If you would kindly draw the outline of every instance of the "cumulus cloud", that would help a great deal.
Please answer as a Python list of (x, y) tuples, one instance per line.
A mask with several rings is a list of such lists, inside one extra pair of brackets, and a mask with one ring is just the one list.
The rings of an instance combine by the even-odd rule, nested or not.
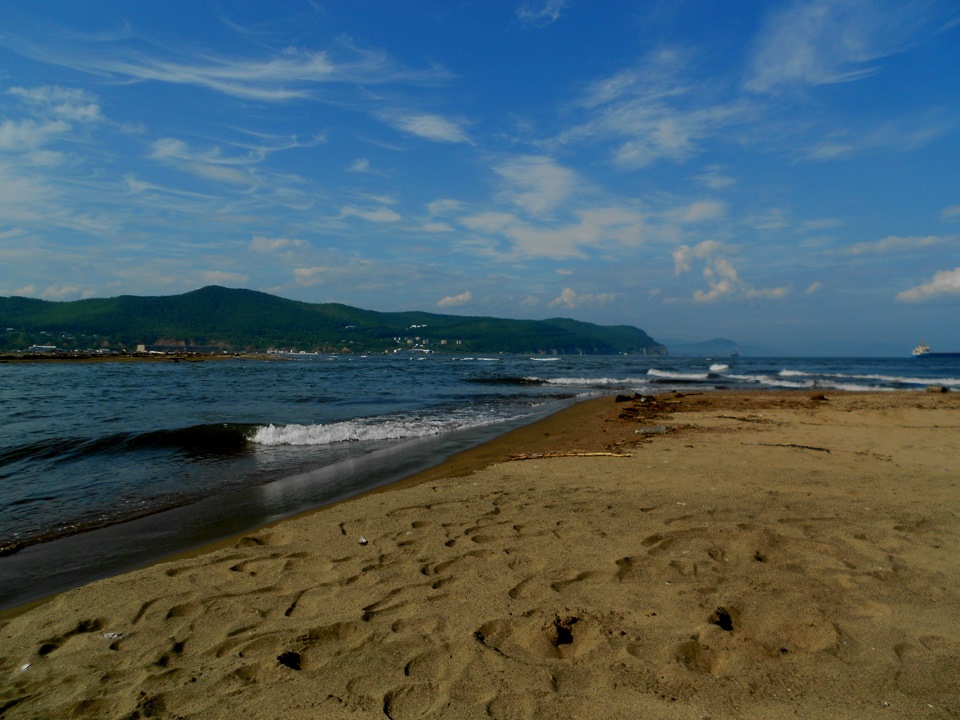
[(27, 285), (16, 289), (10, 289), (0, 288), (0, 296), (8, 296), (33, 297), (36, 293), (36, 286), (32, 284)]
[(936, 272), (931, 281), (901, 292), (896, 297), (897, 301), (910, 302), (922, 301), (938, 296), (960, 294), (960, 266), (952, 270), (947, 270)]
[(313, 266), (307, 267), (294, 268), (293, 272), (295, 284), (303, 286), (310, 286), (318, 284), (325, 281), (331, 272), (332, 268), (328, 266)]
[(601, 307), (610, 303), (616, 300), (616, 295), (611, 293), (587, 294), (578, 294), (571, 288), (565, 288), (558, 297), (549, 302), (549, 307), (564, 307), (570, 309), (581, 307)]
[(15, 151), (21, 151), (38, 147), (48, 143), (52, 137), (62, 134), (70, 130), (70, 125), (62, 120), (39, 122), (28, 120), (18, 122), (8, 119), (0, 123), (0, 150)]
[(40, 291), (37, 295), (41, 298), (51, 300), (64, 300), (74, 298), (86, 298), (95, 295), (92, 291), (85, 291), (76, 286), (53, 284)]
[(96, 121), (102, 119), (100, 107), (93, 95), (83, 90), (67, 88), (55, 85), (29, 88), (19, 87), (13, 87), (8, 90), (8, 94), (16, 96), (49, 114), (65, 120), (84, 122)]
[(472, 302), (473, 298), (471, 291), (466, 291), (456, 296), (448, 296), (443, 298), (437, 302), (437, 306), (441, 308), (455, 307), (464, 305)]
[(708, 290), (696, 290), (692, 298), (697, 302), (713, 302), (725, 297), (741, 296), (751, 299), (777, 299), (785, 297), (789, 294), (789, 287), (765, 288), (755, 288), (742, 280), (732, 263), (720, 254), (725, 249), (722, 244), (708, 239), (692, 247), (683, 245), (674, 250), (673, 257), (676, 276), (692, 270), (694, 260), (702, 260), (704, 264), (703, 277), (708, 286)]
[(724, 247), (721, 243), (711, 240), (706, 240), (693, 247), (682, 245), (673, 251), (673, 257), (675, 270), (675, 274), (679, 275), (692, 269), (692, 260), (696, 258), (702, 259), (707, 258), (714, 254)]
[(471, 141), (461, 122), (433, 114), (424, 114), (397, 112), (387, 112), (381, 114), (381, 118), (386, 122), (401, 131), (428, 140), (445, 143), (470, 143)]
[(703, 276), (709, 286), (709, 291), (697, 290), (694, 294), (694, 299), (698, 302), (711, 302), (733, 293), (742, 288), (743, 284), (739, 278), (737, 272), (730, 262), (724, 258), (718, 257), (711, 260), (704, 269)]

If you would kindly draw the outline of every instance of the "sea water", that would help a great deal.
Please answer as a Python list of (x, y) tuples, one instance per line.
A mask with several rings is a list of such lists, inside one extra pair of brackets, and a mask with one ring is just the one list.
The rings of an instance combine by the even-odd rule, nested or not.
[(13, 605), (382, 485), (445, 460), (450, 455), (591, 395), (725, 389), (921, 390), (932, 383), (960, 391), (959, 359), (690, 358), (627, 356), (461, 356), (400, 354), (388, 356), (295, 356), (269, 361), (243, 360), (107, 363), (45, 362), (0, 365), (0, 553), (0, 608)]

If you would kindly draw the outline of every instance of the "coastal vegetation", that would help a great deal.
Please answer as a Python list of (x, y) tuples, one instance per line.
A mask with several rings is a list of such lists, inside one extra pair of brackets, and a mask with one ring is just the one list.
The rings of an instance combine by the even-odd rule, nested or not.
[(97, 350), (134, 351), (139, 347), (200, 347), (225, 351), (390, 352), (397, 350), (430, 350), (436, 352), (489, 352), (545, 354), (666, 354), (665, 347), (634, 326), (604, 326), (560, 318), (536, 321), (414, 312), (377, 312), (334, 303), (317, 304), (295, 301), (257, 291), (209, 286), (182, 295), (150, 297), (132, 296), (59, 302), (20, 297), (0, 297), (0, 350), (9, 352), (39, 346), (64, 350)]

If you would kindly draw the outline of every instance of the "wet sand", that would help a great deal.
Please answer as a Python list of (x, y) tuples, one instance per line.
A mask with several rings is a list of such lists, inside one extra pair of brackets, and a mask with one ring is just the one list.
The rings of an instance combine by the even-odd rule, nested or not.
[(570, 718), (954, 718), (960, 710), (960, 395), (920, 393), (841, 394), (719, 392), (643, 400), (594, 399), (519, 430), (387, 489), (276, 524), (200, 553), (87, 585), (0, 622), (0, 716), (7, 718)]

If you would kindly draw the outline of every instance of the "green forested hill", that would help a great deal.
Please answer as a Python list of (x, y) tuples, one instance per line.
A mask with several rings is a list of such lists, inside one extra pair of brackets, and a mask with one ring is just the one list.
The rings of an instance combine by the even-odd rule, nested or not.
[(602, 326), (566, 319), (536, 321), (445, 315), (422, 312), (379, 313), (339, 304), (314, 304), (290, 300), (257, 291), (210, 286), (180, 295), (155, 297), (125, 296), (64, 302), (51, 302), (19, 297), (0, 297), (0, 349), (15, 350), (34, 344), (53, 345), (69, 350), (102, 347), (134, 349), (137, 344), (162, 344), (215, 345), (227, 350), (264, 350), (270, 348), (317, 350), (383, 351), (420, 344), (437, 351), (504, 352), (512, 353), (607, 354), (627, 353), (664, 354), (665, 348), (640, 329), (630, 326)]

